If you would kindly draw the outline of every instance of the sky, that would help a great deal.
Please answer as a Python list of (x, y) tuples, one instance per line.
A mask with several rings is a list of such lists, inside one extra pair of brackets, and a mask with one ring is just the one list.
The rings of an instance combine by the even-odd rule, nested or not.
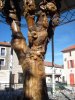
[[(63, 65), (63, 53), (61, 52), (63, 49), (68, 47), (72, 45), (75, 45), (75, 21), (72, 22), (67, 24), (61, 25), (63, 26), (59, 26), (55, 29), (54, 38), (54, 62), (57, 64)], [(51, 50), (51, 40), (48, 46), (46, 57), (45, 59), (48, 61), (51, 61), (52, 59), (51, 55), (52, 57)]]
[[(56, 64), (63, 65), (63, 53), (61, 51), (65, 48), (72, 45), (75, 45), (75, 21), (69, 23), (62, 25), (61, 25), (57, 27), (56, 28), (54, 34), (54, 63)], [(0, 42), (7, 41), (5, 42), (10, 42), (11, 40), (11, 36), (12, 32), (11, 31), (10, 26), (4, 23), (1, 23), (0, 21)], [(51, 47), (52, 43), (51, 45), (51, 39), (47, 47), (47, 51), (45, 57), (45, 61), (53, 62), (52, 61), (52, 45)], [(24, 27), (21, 28), (21, 30), (23, 34), (26, 38), (27, 43), (28, 42), (27, 33), (28, 30), (26, 26), (25, 28), (25, 23), (26, 23), (24, 18), (23, 17), (21, 23), (24, 24)], [(3, 18), (2, 20), (4, 20)]]

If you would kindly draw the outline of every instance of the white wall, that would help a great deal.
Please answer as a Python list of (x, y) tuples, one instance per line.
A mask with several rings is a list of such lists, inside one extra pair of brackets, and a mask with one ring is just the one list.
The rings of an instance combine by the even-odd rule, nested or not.
[(12, 66), (13, 66), (12, 70), (12, 74), (14, 74), (14, 83), (18, 83), (18, 73), (23, 73), (21, 65), (19, 65), (19, 62), (17, 56), (15, 52), (13, 52), (13, 60), (12, 64), (13, 62)]
[(0, 90), (5, 89), (5, 87), (9, 87), (9, 81), (10, 77), (9, 79), (10, 75), (10, 74), (9, 70), (0, 70)]
[[(71, 51), (71, 57), (69, 52), (63, 53), (63, 56), (64, 68), (62, 76), (65, 76), (65, 81), (67, 81), (67, 84), (70, 84), (70, 73), (74, 73), (75, 76), (75, 50)], [(69, 61), (70, 60), (74, 60), (74, 68), (69, 68), (68, 70), (68, 66), (67, 61)]]
[[(45, 73), (48, 75), (52, 75), (53, 71), (53, 69), (54, 68), (45, 66)], [(55, 74), (57, 75), (61, 75), (62, 73), (62, 68), (56, 68), (55, 66)]]
[(0, 83), (9, 83), (9, 80), (10, 74), (9, 70), (0, 70)]
[[(52, 79), (52, 77), (51, 79), (49, 75), (51, 75), (51, 77), (53, 73), (53, 69), (54, 68), (50, 67), (45, 66), (45, 71), (46, 75), (47, 75), (49, 76), (46, 76), (46, 82), (47, 84), (51, 83)], [(62, 73), (63, 69), (64, 68), (55, 68), (55, 75), (59, 75), (62, 76), (62, 75), (63, 71)], [(62, 78), (60, 76), (59, 81), (63, 82), (62, 81)], [(58, 78), (56, 78), (55, 81), (58, 81)]]

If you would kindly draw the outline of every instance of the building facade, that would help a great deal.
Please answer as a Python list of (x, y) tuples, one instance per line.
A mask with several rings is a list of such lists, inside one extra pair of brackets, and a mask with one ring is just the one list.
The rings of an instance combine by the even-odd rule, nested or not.
[(64, 68), (64, 72), (63, 79), (67, 84), (74, 85), (75, 83), (75, 45), (71, 46), (69, 46), (69, 47), (64, 49), (63, 51), (62, 49), (63, 56)]
[(22, 78), (23, 74), (22, 70), (21, 65), (19, 65), (18, 59), (15, 52), (11, 47), (11, 44), (8, 42), (0, 42), (0, 89), (4, 89), (5, 87), (9, 87), (10, 84), (12, 84), (14, 88), (22, 87), (23, 85), (22, 86), (23, 81)]
[(10, 43), (2, 42), (0, 42), (0, 83), (8, 83), (9, 81), (9, 75), (10, 61), (10, 57), (11, 53), (10, 55), (11, 50), (10, 45), (11, 47)]
[[(11, 47), (11, 44), (7, 42), (0, 42), (0, 88), (2, 84), (3, 85), (6, 85), (4, 86), (9, 87), (10, 84), (12, 84), (12, 87), (16, 89), (16, 88), (20, 88), (23, 87), (23, 74), (21, 65), (19, 65), (19, 62), (17, 56), (15, 52)], [(53, 70), (52, 63), (50, 62), (46, 62), (45, 60), (44, 64), (46, 76), (46, 83), (49, 84), (52, 82), (52, 78)], [(63, 67), (59, 65), (55, 64), (54, 67), (55, 67), (54, 71), (55, 75), (55, 81), (61, 81), (62, 77), (61, 79), (62, 73), (62, 71)]]
[(54, 64), (54, 69), (51, 62), (46, 62), (45, 60), (44, 64), (45, 68), (46, 79), (46, 83), (49, 84), (53, 83), (53, 74), (54, 72), (55, 80), (55, 81), (62, 82), (62, 76), (63, 66), (56, 64)]
[(11, 51), (11, 50), (10, 46), (11, 47), (10, 43), (6, 42), (0, 42), (0, 87), (3, 88), (6, 86), (4, 85), (9, 83), (10, 75), (10, 70), (9, 72), (10, 66), (10, 57), (11, 53), (10, 55)]

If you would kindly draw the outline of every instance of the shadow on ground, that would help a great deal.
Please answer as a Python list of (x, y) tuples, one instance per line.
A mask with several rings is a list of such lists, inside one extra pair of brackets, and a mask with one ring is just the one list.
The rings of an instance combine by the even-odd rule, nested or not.
[(19, 90), (13, 90), (8, 89), (4, 90), (1, 90), (0, 93), (0, 100), (21, 100), (23, 94), (22, 90), (18, 89)]

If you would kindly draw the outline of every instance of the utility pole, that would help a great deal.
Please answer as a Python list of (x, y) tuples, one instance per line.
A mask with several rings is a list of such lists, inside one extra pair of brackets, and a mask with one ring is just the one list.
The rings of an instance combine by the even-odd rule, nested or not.
[(54, 59), (54, 34), (52, 37), (52, 68), (53, 66), (52, 71), (52, 89), (53, 97), (55, 97), (55, 72)]
[(13, 63), (12, 65), (13, 57), (13, 50), (11, 46), (11, 50), (10, 61), (10, 80), (9, 87), (11, 92), (12, 84), (12, 71)]

